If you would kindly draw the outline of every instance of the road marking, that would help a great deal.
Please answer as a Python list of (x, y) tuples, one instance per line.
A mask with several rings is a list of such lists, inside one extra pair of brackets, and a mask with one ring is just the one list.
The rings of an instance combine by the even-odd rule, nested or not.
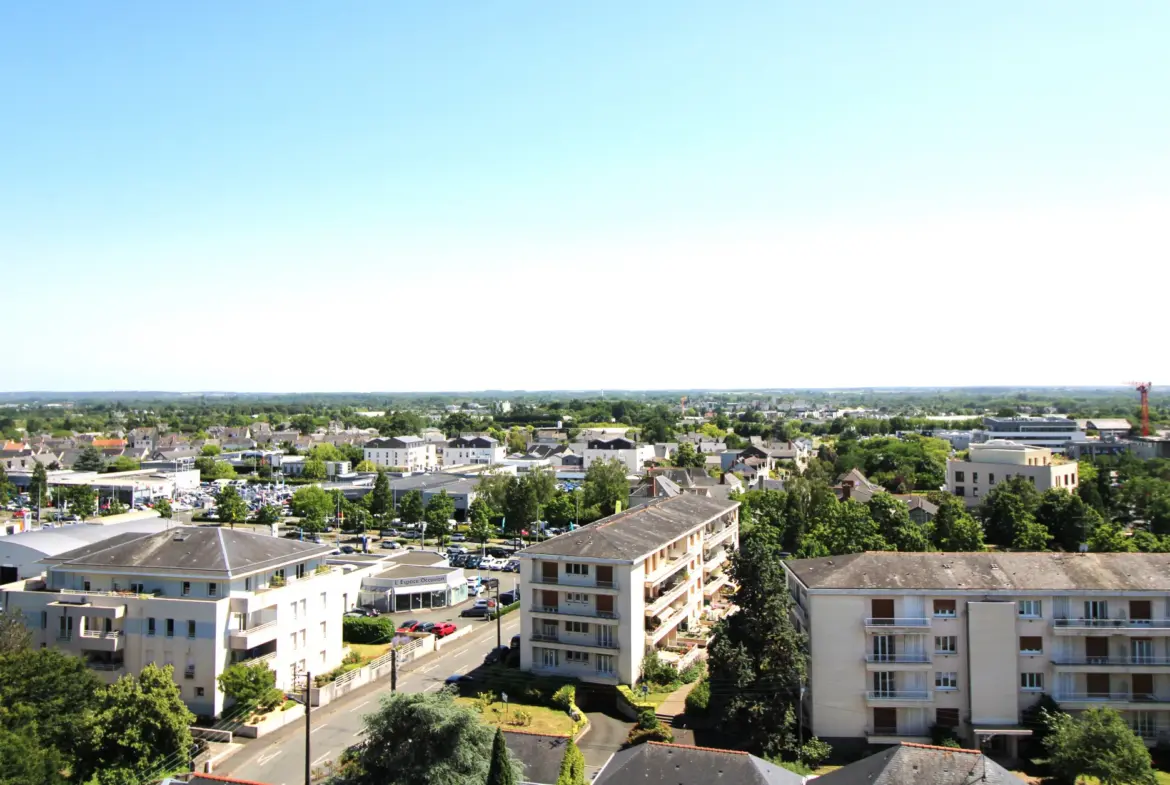
[(317, 765), (329, 757), (330, 753), (327, 752), (319, 757), (319, 758), (313, 761), (311, 765), (313, 766)]
[(369, 703), (369, 701), (365, 701), (355, 707), (355, 710), (361, 708)]
[(440, 683), (435, 683), (428, 687), (423, 690), (424, 693), (428, 693), (441, 687)]
[(257, 761), (259, 765), (266, 765), (270, 761), (279, 756), (282, 753), (278, 750), (266, 756), (262, 756)]
[(363, 736), (366, 732), (366, 731), (363, 727), (363, 729), (352, 735), (356, 738)]
[(420, 673), (428, 673), (432, 671), (438, 667), (440, 663), (434, 663), (428, 667), (420, 669)]
[(310, 734), (314, 733), (323, 728), (326, 727), (328, 723), (324, 723), (322, 724), (317, 726), (313, 728), (310, 732)]

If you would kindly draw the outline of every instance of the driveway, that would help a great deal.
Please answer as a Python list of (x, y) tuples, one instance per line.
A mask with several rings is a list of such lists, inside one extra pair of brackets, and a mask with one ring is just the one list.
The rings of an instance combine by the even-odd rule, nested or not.
[(620, 750), (634, 724), (615, 710), (586, 712), (591, 727), (588, 733), (581, 739), (579, 746), (584, 756), (586, 764), (586, 782), (591, 781), (614, 753)]

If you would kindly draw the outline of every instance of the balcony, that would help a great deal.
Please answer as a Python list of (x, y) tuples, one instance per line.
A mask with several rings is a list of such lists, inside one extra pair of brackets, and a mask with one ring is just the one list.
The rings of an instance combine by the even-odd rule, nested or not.
[(686, 567), (689, 563), (690, 559), (694, 554), (690, 551), (681, 551), (667, 558), (657, 569), (646, 573), (645, 579), (645, 583), (653, 585), (660, 583), (677, 571)]
[(717, 568), (728, 560), (728, 555), (725, 549), (719, 549), (717, 552), (713, 553), (704, 561), (703, 568), (705, 572), (709, 572)]
[(110, 684), (116, 681), (126, 673), (125, 662), (109, 662), (91, 661), (86, 663), (87, 667), (95, 673), (100, 681), (106, 684)]
[(648, 630), (646, 634), (648, 645), (655, 646), (673, 630), (675, 629), (680, 622), (689, 616), (691, 605), (686, 603), (672, 612), (664, 618), (661, 618), (661, 622), (659, 626), (653, 630)]
[(930, 629), (931, 619), (926, 617), (895, 617), (889, 618), (871, 617), (864, 620), (866, 629), (872, 631), (887, 632), (897, 630), (901, 630), (925, 634)]
[[(531, 584), (566, 587), (575, 590), (594, 590), (606, 593), (616, 593), (617, 585), (615, 580), (609, 580), (593, 579), (591, 583), (562, 580), (560, 576), (548, 576), (538, 575), (530, 579)], [(578, 576), (563, 576), (578, 581), (588, 580)]]
[(929, 670), (932, 665), (932, 658), (927, 653), (916, 653), (882, 654), (868, 653), (865, 658), (867, 665), (867, 670), (887, 670), (891, 671), (906, 670)]
[(243, 650), (248, 650), (275, 640), (278, 633), (278, 622), (274, 620), (243, 630), (230, 630), (229, 635), (229, 644), (232, 649)]
[(721, 589), (730, 584), (730, 575), (724, 574), (715, 578), (711, 581), (704, 583), (703, 594), (705, 598), (709, 598), (715, 595)]
[(877, 690), (865, 692), (868, 705), (885, 706), (915, 706), (933, 703), (933, 693), (928, 690)]
[(705, 648), (697, 645), (687, 646), (675, 646), (658, 649), (657, 653), (661, 661), (671, 664), (679, 671), (685, 670), (706, 654)]
[[(122, 604), (104, 606), (91, 604), (88, 600), (83, 602), (71, 602), (57, 601), (49, 603), (49, 607), (83, 610), (85, 615), (90, 617), (115, 620), (123, 618), (126, 612), (126, 605)], [(111, 596), (107, 593), (88, 592), (85, 594), (92, 594), (104, 596)], [(78, 592), (70, 592), (76, 594)], [(120, 594), (118, 596), (125, 596)]]
[(1112, 691), (1108, 693), (1100, 692), (1058, 692), (1053, 695), (1054, 700), (1068, 708), (1075, 709), (1081, 709), (1104, 705), (1113, 706), (1126, 706), (1137, 709), (1144, 708), (1153, 709), (1170, 707), (1170, 694), (1138, 693), (1119, 691)]
[(872, 744), (897, 744), (904, 742), (929, 743), (931, 738), (929, 730), (925, 725), (917, 726), (875, 726), (871, 725), (866, 728), (867, 741)]
[(619, 614), (615, 611), (601, 611), (592, 606), (558, 605), (551, 606), (545, 605), (532, 605), (531, 613), (564, 616), (592, 618), (604, 620), (619, 620)]
[(537, 643), (549, 643), (573, 649), (586, 648), (600, 649), (610, 651), (620, 649), (616, 638), (610, 637), (597, 637), (587, 638), (574, 635), (563, 637), (558, 633), (533, 633), (530, 637), (531, 641)]
[(1105, 667), (1123, 668), (1170, 667), (1170, 658), (1166, 657), (1140, 656), (1116, 656), (1112, 657), (1055, 657), (1052, 661), (1055, 666), (1062, 669), (1079, 668), (1084, 668), (1088, 670)]
[(1139, 619), (1063, 618), (1053, 619), (1055, 635), (1100, 635), (1103, 631), (1109, 634), (1141, 636), (1147, 635), (1156, 630), (1162, 635), (1170, 635), (1170, 619)]
[(278, 654), (274, 651), (269, 653), (245, 660), (242, 660), (234, 664), (239, 664), (247, 666), (252, 666), (271, 661), (275, 659)]
[(720, 529), (711, 533), (705, 532), (703, 538), (704, 548), (709, 547), (725, 541), (738, 531), (738, 525), (726, 525)]
[(84, 630), (78, 638), (81, 648), (89, 651), (106, 652), (115, 652), (123, 650), (123, 633), (120, 629), (107, 632), (95, 630)]
[(693, 577), (687, 576), (680, 580), (676, 585), (666, 589), (662, 595), (652, 600), (647, 600), (647, 604), (645, 610), (646, 615), (650, 617), (655, 616), (662, 612), (673, 602), (687, 593), (694, 580)]

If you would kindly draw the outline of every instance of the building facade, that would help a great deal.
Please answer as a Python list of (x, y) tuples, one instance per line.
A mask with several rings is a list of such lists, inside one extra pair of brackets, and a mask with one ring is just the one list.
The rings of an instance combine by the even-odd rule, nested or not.
[(101, 676), (111, 681), (126, 673), (137, 673), (149, 663), (174, 665), (177, 685), (187, 706), (196, 714), (215, 716), (225, 709), (225, 696), (218, 689), (217, 676), (236, 662), (264, 663), (276, 673), (276, 687), (290, 691), (299, 673), (323, 673), (342, 664), (341, 614), (357, 605), (362, 575), (326, 564), (331, 547), (238, 531), (200, 527), (176, 527), (165, 531), (95, 543), (45, 559), (48, 571), (41, 577), (0, 586), (3, 607), (22, 614), (37, 646), (56, 646), (81, 657)]
[(601, 461), (617, 460), (623, 463), (629, 472), (634, 473), (643, 472), (646, 462), (654, 460), (655, 455), (654, 446), (650, 444), (641, 444), (622, 437), (606, 439), (593, 439), (588, 441), (583, 452), (583, 468), (587, 470), (594, 462)]
[(479, 436), (467, 437), (460, 436), (447, 442), (442, 449), (442, 463), (446, 466), (474, 464), (496, 464), (502, 462), (506, 454), (506, 448), (495, 439), (487, 436)]
[(402, 436), (371, 440), (364, 445), (364, 458), (383, 468), (395, 467), (410, 472), (425, 472), (434, 470), (438, 467), (437, 451), (434, 443), (428, 442), (417, 436)]
[[(1166, 594), (1165, 555), (1132, 553), (1064, 554), (1041, 552), (997, 553), (871, 553), (784, 562), (796, 625), (810, 636), (810, 688), (804, 708), (811, 732), (834, 745), (929, 740), (931, 725), (953, 727), (961, 738), (973, 743), (980, 730), (1020, 728), (1021, 714), (1045, 692), (1071, 713), (1103, 705), (1119, 710), (1133, 729), (1151, 744), (1170, 733), (1170, 598)], [(1014, 737), (998, 736), (1001, 751), (1016, 755)]]
[(983, 419), (984, 429), (974, 432), (973, 442), (977, 443), (995, 440), (1008, 440), (1021, 444), (1047, 448), (1057, 453), (1064, 453), (1069, 443), (1086, 441), (1087, 437), (1084, 430), (1078, 425), (1077, 421), (1062, 417), (1036, 417), (1018, 416), (1016, 417), (987, 417)]
[(657, 649), (660, 657), (683, 669), (704, 655), (712, 612), (720, 593), (728, 586), (725, 570), (727, 550), (738, 543), (738, 502), (688, 494), (654, 500), (637, 509), (625, 511), (526, 549), (518, 554), (521, 561), (521, 667), (527, 671), (575, 677), (587, 682), (634, 685), (640, 677), (642, 661), (647, 648)]
[(1041, 492), (1057, 487), (1073, 492), (1079, 483), (1078, 464), (1061, 456), (1054, 456), (1050, 449), (997, 440), (980, 444), (971, 444), (968, 460), (947, 460), (946, 488), (949, 492), (964, 499), (966, 506), (977, 506), (997, 484), (1014, 477), (1025, 477)]

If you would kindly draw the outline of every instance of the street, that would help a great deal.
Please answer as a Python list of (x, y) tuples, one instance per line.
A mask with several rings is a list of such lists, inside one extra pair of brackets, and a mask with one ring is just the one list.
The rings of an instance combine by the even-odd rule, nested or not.
[[(304, 781), (305, 741), (305, 723), (295, 723), (260, 739), (246, 743), (244, 748), (225, 760), (216, 773), (277, 785), (298, 785)], [(363, 733), (363, 715), (376, 709), (380, 698), (390, 694), (390, 679), (386, 677), (366, 688), (350, 693), (322, 708), (312, 710), (311, 755), (313, 767), (320, 767), (325, 761), (336, 760), (345, 749), (359, 742)], [(442, 688), (446, 678), (457, 673), (465, 673), (480, 665), (484, 657), (496, 644), (496, 623), (463, 618), (462, 622), (476, 625), (476, 630), (435, 654), (404, 666), (399, 672), (398, 689), (404, 692), (433, 692)], [(520, 629), (519, 613), (512, 613), (502, 618), (502, 641), (505, 646)]]

